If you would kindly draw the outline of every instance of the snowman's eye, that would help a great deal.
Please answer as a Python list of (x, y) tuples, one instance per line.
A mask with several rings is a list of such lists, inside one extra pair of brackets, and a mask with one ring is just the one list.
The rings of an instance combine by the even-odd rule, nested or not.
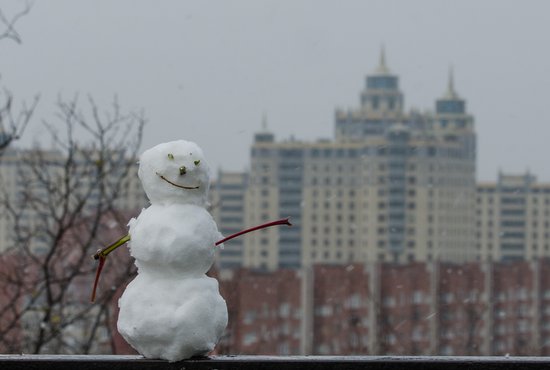
[(195, 160), (194, 162), (195, 166), (199, 166), (200, 162), (200, 160)]
[(181, 166), (179, 169), (180, 175), (185, 175), (186, 173), (186, 168), (185, 166)]
[(168, 159), (173, 160), (174, 160), (174, 155), (171, 153), (168, 154)]

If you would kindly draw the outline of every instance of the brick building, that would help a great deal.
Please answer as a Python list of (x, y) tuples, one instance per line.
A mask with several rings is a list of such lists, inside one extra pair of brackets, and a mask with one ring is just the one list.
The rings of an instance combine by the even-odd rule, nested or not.
[(219, 275), (221, 295), (226, 299), (230, 318), (227, 334), (221, 341), (218, 351), (225, 353), (279, 354), (284, 355), (300, 353), (300, 331), (302, 318), (301, 313), (301, 281), (300, 272), (293, 270), (280, 270), (276, 274), (256, 272), (248, 270), (224, 271)]
[(467, 264), (442, 264), (438, 265), (436, 280), (437, 287), (436, 306), (439, 311), (434, 311), (435, 322), (437, 326), (434, 333), (438, 340), (436, 352), (443, 355), (482, 355), (490, 352), (484, 346), (484, 340), (489, 334), (489, 324), (486, 319), (488, 307), (486, 296), (486, 266), (478, 263), (469, 263)]
[(380, 283), (379, 294), (375, 299), (378, 303), (378, 315), (377, 319), (378, 327), (376, 335), (379, 341), (377, 353), (400, 355), (428, 355), (432, 351), (431, 328), (433, 318), (431, 280), (430, 266), (423, 263), (412, 263), (407, 265), (383, 264), (379, 266), (379, 279)]
[[(296, 355), (300, 354), (335, 355), (550, 355), (550, 259), (542, 259), (534, 262), (516, 261), (505, 262), (429, 263), (391, 264), (387, 263), (336, 265), (316, 265), (311, 268), (298, 270), (290, 269), (269, 272), (246, 269), (213, 271), (212, 275), (219, 280), (221, 293), (228, 305), (229, 323), (226, 333), (216, 348), (218, 354)], [(124, 354), (134, 352), (115, 331), (117, 300), (121, 292), (116, 292), (110, 300), (110, 329), (95, 346), (102, 353), (110, 352)], [(1, 345), (0, 349), (5, 352), (25, 345), (27, 319), (13, 325), (9, 315), (3, 315), (0, 321), (0, 331), (9, 328), (12, 341)], [(73, 290), (80, 290), (80, 294), (72, 294), (87, 305), (91, 277), (75, 283)], [(107, 290), (106, 279), (116, 270), (117, 260), (112, 258), (101, 288)], [(0, 297), (4, 302), (10, 299), (9, 287), (0, 284)], [(1, 272), (13, 274), (4, 267)], [(71, 336), (79, 334), (74, 327)]]
[(228, 333), (218, 348), (218, 353), (235, 354), (274, 354), (359, 355), (547, 355), (550, 351), (550, 323), (550, 295), (550, 260), (544, 259), (533, 262), (517, 261), (500, 262), (430, 263), (390, 264), (386, 263), (339, 265), (316, 265), (309, 269), (256, 272), (246, 269), (219, 273), (221, 292), (228, 302), (229, 316)]
[(311, 317), (313, 333), (310, 337), (312, 341), (312, 352), (317, 354), (326, 355), (336, 353), (344, 355), (369, 354), (370, 332), (370, 307), (372, 307), (370, 300), (372, 296), (369, 292), (369, 274), (367, 268), (361, 264), (353, 264), (346, 267), (334, 265), (316, 265), (313, 269), (313, 313)]

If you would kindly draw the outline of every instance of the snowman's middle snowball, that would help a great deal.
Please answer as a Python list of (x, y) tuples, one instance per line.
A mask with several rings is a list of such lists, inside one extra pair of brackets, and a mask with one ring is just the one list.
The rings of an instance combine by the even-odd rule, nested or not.
[(171, 271), (178, 274), (180, 278), (186, 275), (205, 274), (210, 268), (214, 260), (215, 243), (222, 238), (212, 217), (204, 208), (190, 204), (185, 205), (181, 204), (161, 205), (153, 204), (148, 208), (143, 210), (137, 219), (132, 219), (129, 224), (131, 237), (130, 248), (131, 254), (136, 260), (136, 264), (141, 272), (146, 271), (155, 274), (159, 273), (165, 274)]

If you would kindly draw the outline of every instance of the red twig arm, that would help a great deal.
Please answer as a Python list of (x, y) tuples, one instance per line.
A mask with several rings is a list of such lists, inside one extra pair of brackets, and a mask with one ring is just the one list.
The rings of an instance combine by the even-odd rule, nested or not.
[(106, 260), (106, 256), (99, 256), (98, 259), (99, 259), (99, 263), (97, 267), (96, 274), (94, 282), (94, 284), (91, 296), (91, 302), (93, 303), (95, 300), (96, 296), (96, 292), (99, 280), (100, 275)]
[(263, 224), (247, 229), (238, 232), (229, 236), (228, 236), (221, 240), (215, 243), (216, 246), (234, 238), (247, 233), (257, 230), (273, 226), (284, 225), (293, 226), (290, 222), (288, 217), (283, 219), (282, 219)]

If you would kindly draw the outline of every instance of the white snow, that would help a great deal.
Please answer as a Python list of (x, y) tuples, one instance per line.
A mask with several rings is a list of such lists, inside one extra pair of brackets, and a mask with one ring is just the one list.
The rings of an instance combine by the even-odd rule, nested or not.
[(212, 217), (203, 207), (187, 204), (175, 204), (163, 205), (153, 204), (148, 208), (143, 210), (137, 219), (131, 221), (129, 231), (131, 236), (130, 249), (132, 255), (135, 259), (140, 273), (146, 270), (153, 273), (159, 270), (165, 275), (169, 270), (180, 277), (190, 275), (205, 274), (210, 268), (214, 260), (215, 243), (222, 238)]
[[(202, 149), (192, 142), (181, 140), (158, 145), (144, 152), (140, 157), (138, 174), (145, 192), (151, 203), (166, 204), (193, 204), (205, 207), (207, 201), (207, 197), (210, 184), (209, 180), (210, 176), (208, 164), (204, 159)], [(169, 184), (166, 180), (178, 185), (189, 187), (200, 187), (197, 189), (182, 189), (176, 186)], [(185, 174), (181, 176), (180, 167), (185, 167)], [(160, 177), (164, 176), (165, 180)]]
[(178, 280), (170, 276), (163, 278), (159, 276), (140, 273), (128, 286), (123, 295), (119, 301), (120, 311), (118, 323), (118, 329), (122, 336), (141, 354), (149, 358), (159, 358), (171, 361), (176, 361), (198, 355), (204, 355), (213, 350), (227, 323), (227, 311), (225, 302), (218, 292), (218, 280), (204, 276), (190, 277)]
[(227, 305), (219, 293), (217, 281), (205, 275), (213, 263), (216, 242), (222, 238), (213, 219), (205, 208), (209, 184), (209, 170), (201, 149), (194, 143), (181, 140), (158, 145), (144, 152), (140, 158), (139, 176), (145, 191), (152, 204), (129, 223), (130, 240), (129, 247), (138, 267), (138, 275), (128, 286), (119, 301), (120, 312), (118, 322), (118, 330), (130, 345), (146, 357), (176, 361), (210, 352), (219, 340), (227, 324)]

